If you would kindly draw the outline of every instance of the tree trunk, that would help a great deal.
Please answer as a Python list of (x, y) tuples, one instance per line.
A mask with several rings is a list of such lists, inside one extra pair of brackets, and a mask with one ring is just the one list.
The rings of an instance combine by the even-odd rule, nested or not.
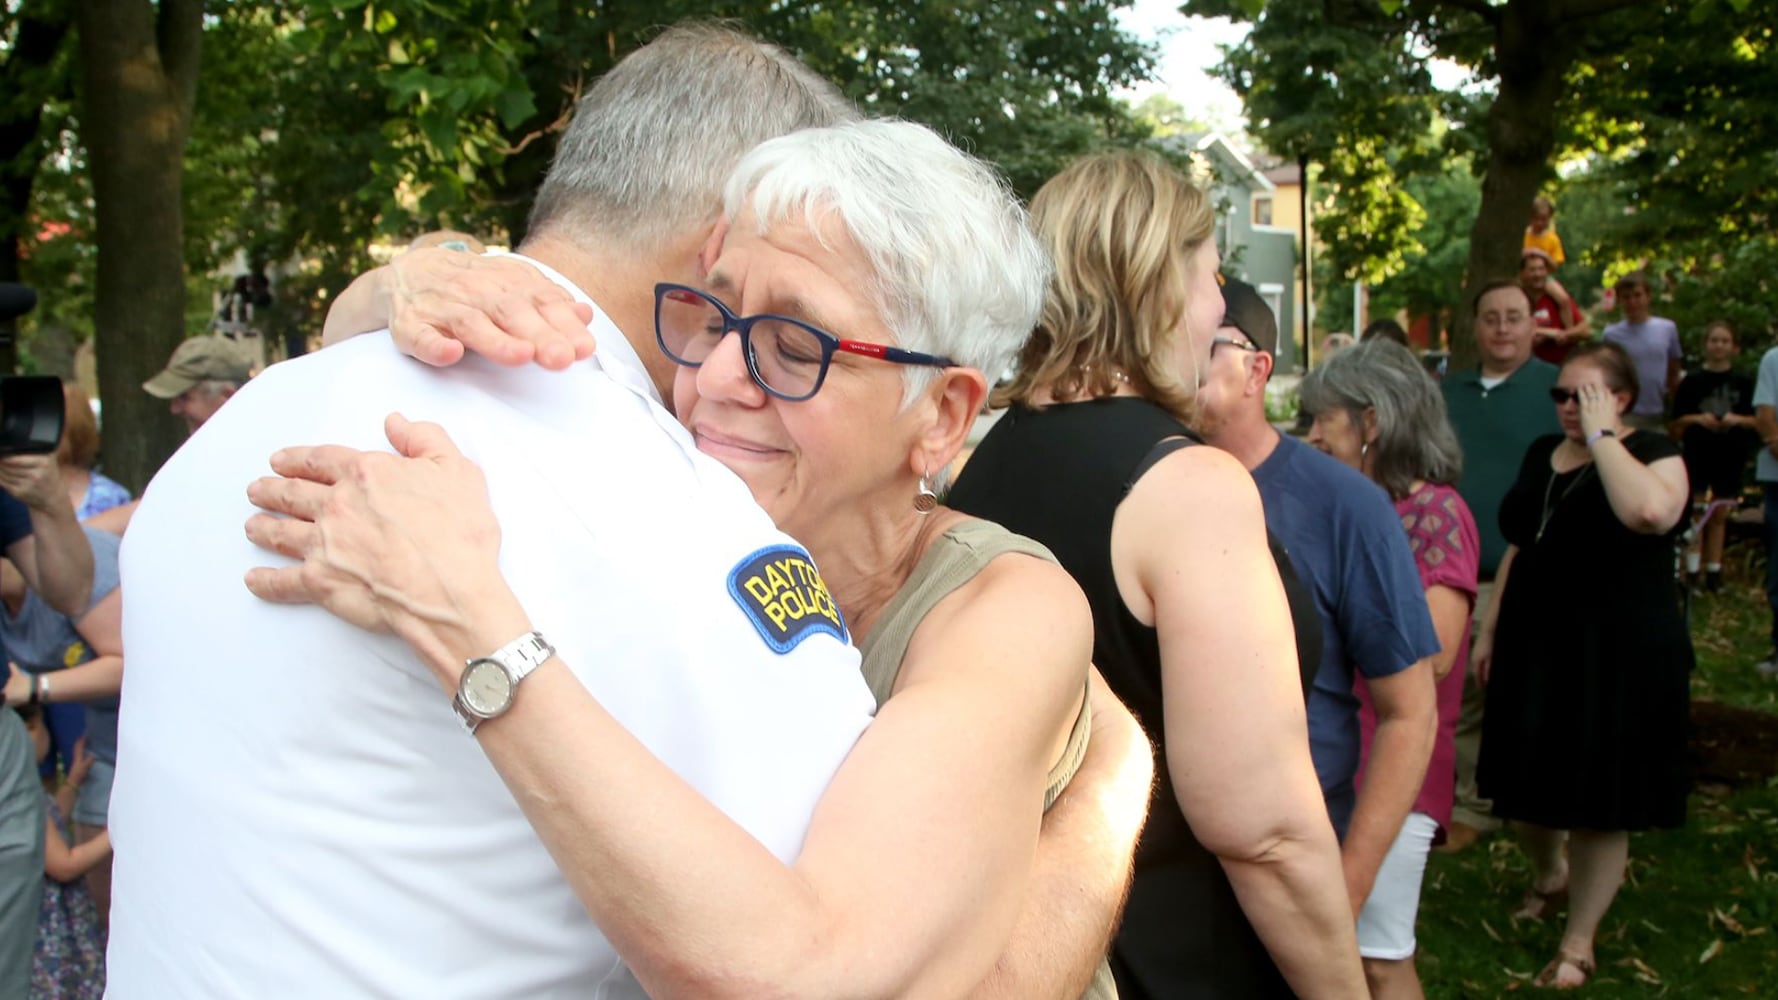
[(81, 134), (88, 153), (94, 192), (98, 251), (95, 320), (99, 389), (104, 405), (106, 472), (138, 492), (182, 440), (183, 430), (162, 401), (144, 394), (140, 384), (162, 366), (185, 334), (182, 187), (183, 153), (190, 129), (202, 36), (203, 0), (81, 0), (76, 5), (83, 98)]
[(1489, 157), (1483, 181), (1480, 208), (1472, 230), (1462, 300), (1455, 314), (1451, 339), (1452, 369), (1471, 366), (1477, 362), (1477, 349), (1472, 335), (1473, 313), (1469, 299), (1474, 290), (1493, 280), (1516, 277), (1523, 236), (1532, 202), (1542, 184), (1553, 172), (1551, 158), (1556, 146), (1558, 107), (1566, 74), (1576, 57), (1576, 31), (1558, 24), (1547, 0), (1513, 0), (1501, 8), (1496, 30), (1496, 57), (1500, 73), (1498, 93), (1487, 117)]

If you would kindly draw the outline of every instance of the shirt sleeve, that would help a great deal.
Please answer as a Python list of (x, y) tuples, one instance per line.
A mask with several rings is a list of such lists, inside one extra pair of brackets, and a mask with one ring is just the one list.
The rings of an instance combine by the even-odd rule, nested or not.
[(1421, 512), (1410, 535), (1410, 542), (1420, 574), (1423, 590), (1445, 585), (1474, 598), (1477, 590), (1479, 569), (1479, 533), (1471, 513), (1456, 490), (1437, 486), (1437, 500)]
[(1678, 330), (1676, 324), (1668, 323), (1669, 339), (1668, 357), (1673, 360), (1683, 360), (1683, 351)]
[(33, 533), (29, 508), (5, 491), (0, 491), (0, 550), (5, 550)]
[(1753, 400), (1754, 406), (1778, 406), (1778, 348), (1774, 348), (1764, 355), (1759, 366)]
[(1346, 537), (1341, 544), (1343, 589), (1338, 609), (1348, 658), (1366, 678), (1391, 676), (1440, 651), (1417, 565), (1393, 507), (1379, 494), (1351, 504), (1346, 517)]

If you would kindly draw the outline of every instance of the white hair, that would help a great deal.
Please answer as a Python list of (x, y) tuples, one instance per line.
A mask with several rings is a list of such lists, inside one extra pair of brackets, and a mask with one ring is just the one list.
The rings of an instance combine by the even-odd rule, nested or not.
[[(982, 372), (992, 381), (1008, 368), (1034, 327), (1041, 310), (1051, 270), (1048, 255), (1030, 230), (1026, 212), (999, 174), (988, 165), (960, 151), (926, 127), (902, 121), (876, 120), (806, 130), (766, 142), (742, 158), (729, 180), (723, 205), (730, 220), (750, 204), (762, 233), (798, 211), (818, 239), (825, 219), (836, 215), (872, 266), (876, 307), (900, 348), (942, 356)], [(910, 401), (930, 382), (931, 368), (906, 366), (906, 401)]]
[(672, 27), (618, 63), (581, 99), (537, 195), (528, 225), (533, 234), (558, 232), (570, 240), (599, 239), (645, 250), (693, 226), (714, 221), (717, 196), (734, 163), (757, 143), (801, 129), (857, 120), (859, 112), (834, 86), (781, 49), (718, 24), (691, 23)]

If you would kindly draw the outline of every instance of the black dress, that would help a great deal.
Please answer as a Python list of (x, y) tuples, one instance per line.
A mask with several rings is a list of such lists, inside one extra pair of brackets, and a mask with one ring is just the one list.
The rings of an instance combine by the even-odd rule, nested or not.
[[(1688, 788), (1686, 741), (1693, 648), (1679, 607), (1675, 582), (1675, 532), (1657, 536), (1631, 532), (1613, 513), (1593, 463), (1558, 476), (1549, 464), (1560, 435), (1534, 441), (1499, 512), (1502, 534), (1518, 548), (1501, 597), (1477, 778), (1498, 816), (1553, 828), (1619, 831), (1682, 825)], [(1651, 432), (1631, 432), (1622, 443), (1644, 465), (1680, 454), (1669, 437)]]
[[(1055, 405), (1039, 410), (1015, 406), (991, 430), (967, 464), (946, 502), (957, 510), (997, 522), (1048, 547), (1081, 586), (1091, 604), (1095, 629), (1094, 663), (1161, 750), (1147, 823), (1137, 848), (1133, 883), (1109, 959), (1123, 1000), (1189, 1000), (1193, 998), (1281, 998), (1293, 995), (1245, 916), (1219, 861), (1194, 838), (1179, 806), (1166, 762), (1160, 654), (1157, 632), (1131, 615), (1117, 587), (1110, 554), (1111, 527), (1118, 507), (1131, 486), (1171, 448), (1193, 444), (1185, 427), (1160, 407), (1140, 398), (1118, 397)], [(1319, 621), (1309, 592), (1295, 579), (1288, 556), (1274, 547), (1301, 644), (1313, 654), (1299, 663), (1306, 686), (1320, 657)], [(1214, 511), (1180, 509), (1179, 517), (1215, 517)]]

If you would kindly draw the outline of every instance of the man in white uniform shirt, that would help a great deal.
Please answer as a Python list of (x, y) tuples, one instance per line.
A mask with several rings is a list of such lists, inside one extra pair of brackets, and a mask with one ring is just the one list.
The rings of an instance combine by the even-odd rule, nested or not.
[[(365, 635), (316, 609), (262, 605), (243, 586), (243, 573), (265, 560), (240, 529), (251, 511), (243, 491), (279, 446), (324, 441), (380, 450), (389, 411), (440, 423), (485, 471), (503, 533), (502, 570), (585, 685), (658, 756), (785, 861), (795, 856), (814, 805), (874, 708), (826, 586), (808, 570), (765, 580), (762, 565), (808, 558), (754, 503), (740, 480), (701, 454), (659, 401), (667, 361), (632, 333), (649, 331), (652, 282), (692, 280), (722, 175), (756, 141), (853, 115), (838, 94), (785, 54), (714, 29), (674, 29), (612, 70), (583, 101), (540, 197), (524, 256), (594, 310), (599, 355), (562, 373), (471, 360), (441, 372), (399, 355), (386, 335), (372, 335), (266, 371), (190, 439), (148, 489), (124, 545), (125, 639), (132, 659), (109, 827), (117, 849), (109, 957), (109, 996), (633, 997), (642, 993), (589, 919), (461, 719), (512, 693), (496, 684), (453, 705), (431, 695), (429, 670), (397, 639)], [(493, 680), (523, 679), (524, 651), (506, 657)]]

